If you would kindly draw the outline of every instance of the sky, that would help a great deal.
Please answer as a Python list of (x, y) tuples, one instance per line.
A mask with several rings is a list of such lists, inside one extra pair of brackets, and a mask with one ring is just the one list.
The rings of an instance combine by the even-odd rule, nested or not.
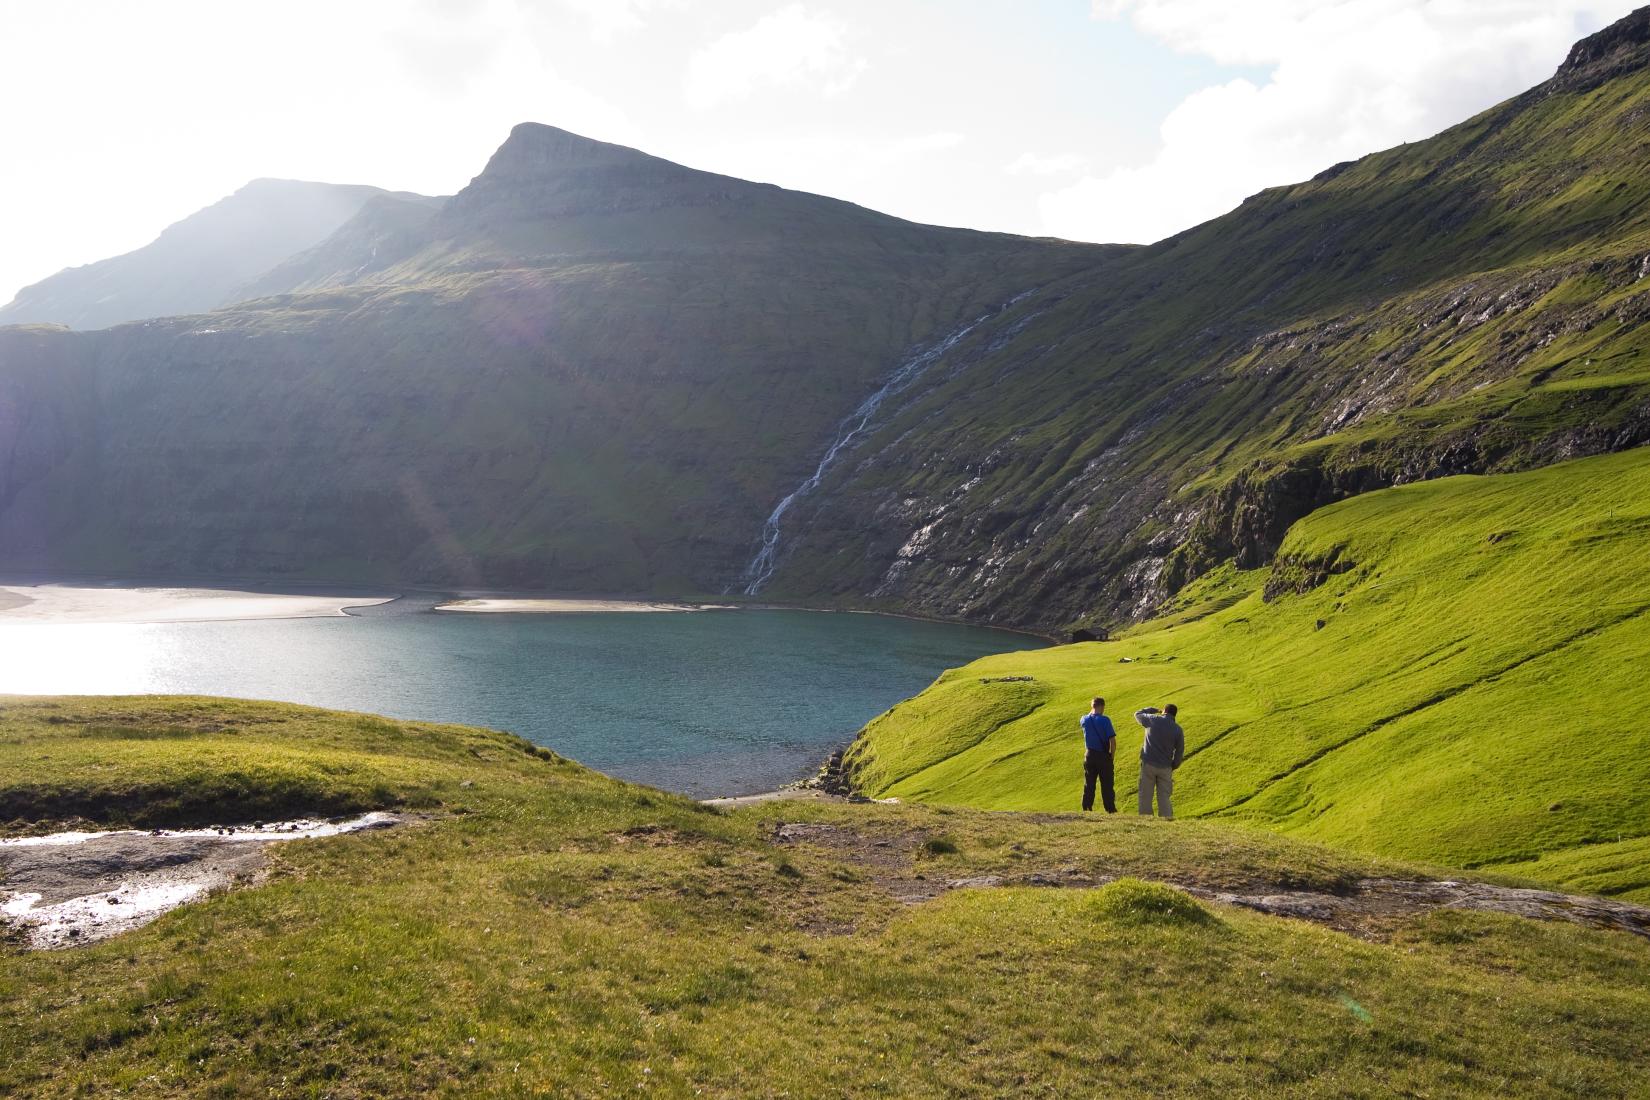
[(0, 0), (0, 96), (10, 161), (0, 177), (0, 301), (52, 272), (141, 247), (167, 226), (259, 177), (311, 179), (446, 195), (463, 187), (518, 121), (540, 121), (714, 171), (835, 196), (917, 221), (1085, 240), (1149, 243), (1220, 214), (1261, 188), (1305, 179), (1328, 165), (1430, 135), (1548, 77), (1574, 41), (1631, 11), (1630, 0), (233, 0)]

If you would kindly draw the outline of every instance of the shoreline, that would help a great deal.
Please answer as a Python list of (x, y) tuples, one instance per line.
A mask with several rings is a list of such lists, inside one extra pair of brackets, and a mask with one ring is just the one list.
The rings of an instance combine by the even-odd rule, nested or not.
[(0, 587), (0, 614), (19, 609), (35, 602), (33, 597), (17, 592), (11, 588)]
[(823, 613), (869, 615), (952, 626), (969, 627), (1036, 638), (1053, 646), (1071, 644), (1057, 635), (1027, 628), (1003, 625), (904, 611), (778, 603), (769, 602), (726, 605), (732, 608), (748, 610), (781, 610)]
[[(402, 601), (427, 604), (426, 610), (452, 613), (495, 614), (682, 613), (721, 610), (766, 610), (868, 615), (990, 630), (1037, 639), (1052, 646), (1067, 644), (1065, 638), (1039, 630), (905, 611), (760, 601), (742, 602), (725, 596), (717, 600), (631, 595), (569, 593), (540, 590), (465, 588), (415, 584), (390, 587), (380, 583), (258, 577), (221, 574), (186, 575), (50, 573), (28, 570), (0, 571), (0, 625), (33, 621), (84, 622), (172, 622), (348, 616), (352, 609), (381, 607)], [(206, 602), (227, 595), (270, 600), (283, 597), (336, 602), (334, 610), (276, 611), (272, 606), (254, 614), (204, 614), (197, 617), (167, 616), (152, 619), (114, 618), (51, 619), (38, 612), (18, 614), (39, 597), (16, 589), (187, 592)]]
[(1015, 634), (1036, 638), (1055, 646), (1070, 644), (1055, 635), (1025, 628), (1006, 626), (906, 612), (837, 608), (795, 608), (799, 610), (822, 610), (840, 613), (874, 615), (954, 626), (964, 626)]
[(673, 613), (689, 613), (716, 610), (737, 610), (738, 605), (681, 603), (673, 602), (590, 598), (506, 596), (464, 596), (437, 603), (431, 610), (440, 612), (483, 614)]

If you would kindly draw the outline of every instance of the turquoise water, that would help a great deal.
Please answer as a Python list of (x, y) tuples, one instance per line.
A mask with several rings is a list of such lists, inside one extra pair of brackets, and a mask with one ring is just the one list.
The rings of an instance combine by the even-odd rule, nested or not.
[(394, 604), (350, 617), (135, 625), (21, 625), (0, 627), (0, 693), (193, 693), (273, 699), (415, 719), (475, 724), (511, 731), (610, 774), (699, 796), (754, 792), (810, 774), (830, 751), (848, 741), (866, 721), (928, 685), (941, 671), (989, 653), (1040, 647), (1035, 638), (986, 629), (865, 615), (786, 611), (545, 615), (456, 614), (397, 610)]

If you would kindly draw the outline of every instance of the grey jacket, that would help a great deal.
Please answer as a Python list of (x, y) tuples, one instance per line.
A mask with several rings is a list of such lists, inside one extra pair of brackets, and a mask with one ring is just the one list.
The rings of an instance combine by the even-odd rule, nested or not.
[(1184, 737), (1182, 728), (1171, 718), (1164, 714), (1143, 710), (1135, 713), (1136, 720), (1147, 730), (1140, 756), (1142, 762), (1154, 767), (1176, 769), (1182, 764), (1184, 753)]

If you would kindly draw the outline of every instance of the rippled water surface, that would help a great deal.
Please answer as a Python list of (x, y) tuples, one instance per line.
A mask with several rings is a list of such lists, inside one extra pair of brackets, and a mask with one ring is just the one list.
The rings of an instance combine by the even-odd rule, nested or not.
[(926, 686), (939, 672), (985, 654), (1040, 646), (1035, 638), (1000, 631), (866, 615), (752, 610), (679, 614), (473, 615), (410, 610), (393, 603), (352, 617), (143, 625), (37, 624), (0, 626), (0, 693), (198, 693), (274, 699), (416, 719), (468, 723), (509, 730), (611, 774), (697, 795), (751, 793), (803, 776), (873, 716)]

